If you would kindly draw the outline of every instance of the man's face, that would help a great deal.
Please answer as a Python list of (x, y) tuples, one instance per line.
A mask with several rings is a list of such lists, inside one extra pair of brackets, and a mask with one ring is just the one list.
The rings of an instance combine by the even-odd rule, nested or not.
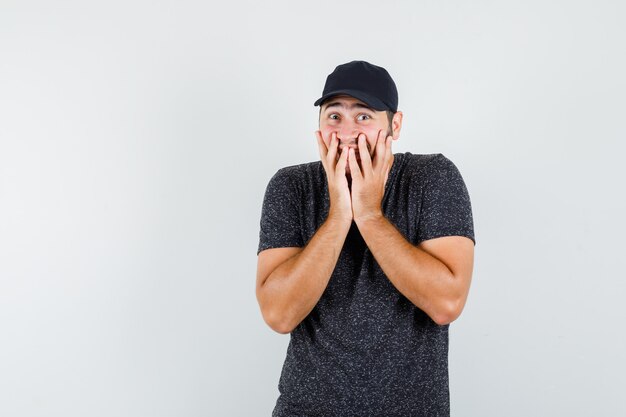
[[(330, 146), (331, 134), (336, 133), (338, 141), (338, 150), (336, 159), (338, 160), (343, 147), (354, 148), (358, 164), (361, 166), (357, 139), (360, 133), (365, 134), (370, 158), (374, 157), (376, 141), (380, 130), (385, 138), (392, 134), (386, 112), (374, 110), (363, 102), (350, 96), (341, 95), (329, 98), (322, 104), (320, 116), (319, 127), (326, 145)], [(350, 175), (349, 163), (346, 167), (346, 174)]]

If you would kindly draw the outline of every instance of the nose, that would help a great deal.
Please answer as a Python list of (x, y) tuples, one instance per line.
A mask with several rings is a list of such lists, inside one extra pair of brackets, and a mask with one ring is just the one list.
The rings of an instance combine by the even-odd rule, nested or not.
[(358, 131), (355, 123), (350, 121), (343, 121), (337, 129), (337, 138), (339, 141), (339, 148), (343, 150), (343, 147), (351, 147), (357, 149), (357, 139), (360, 132)]

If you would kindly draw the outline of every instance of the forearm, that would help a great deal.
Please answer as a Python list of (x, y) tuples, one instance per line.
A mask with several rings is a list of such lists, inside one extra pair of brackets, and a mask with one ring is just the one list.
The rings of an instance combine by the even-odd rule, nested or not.
[(409, 300), (433, 319), (437, 324), (447, 324), (456, 318), (455, 312), (459, 311), (459, 305), (463, 299), (463, 292), (461, 284), (446, 265), (428, 253), (408, 242), (388, 219), (381, 215), (361, 221), (357, 221), (357, 225), (369, 249), (385, 274), (394, 286)]
[(270, 309), (269, 315), (281, 333), (289, 333), (308, 315), (315, 306), (326, 288), (336, 264), (350, 226), (348, 222), (329, 217), (319, 228), (301, 252), (290, 258), (274, 270), (269, 276), (263, 285), (263, 296)]

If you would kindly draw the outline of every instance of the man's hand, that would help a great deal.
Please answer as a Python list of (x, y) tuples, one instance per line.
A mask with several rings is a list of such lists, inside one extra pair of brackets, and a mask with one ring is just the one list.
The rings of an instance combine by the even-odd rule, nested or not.
[(324, 138), (321, 131), (317, 130), (316, 132), (321, 160), (327, 177), (328, 187), (330, 202), (329, 217), (333, 217), (342, 222), (351, 223), (353, 216), (350, 192), (345, 172), (348, 158), (348, 149), (344, 147), (338, 160), (337, 159), (338, 145), (339, 141), (334, 131), (329, 138)]
[(375, 147), (373, 162), (368, 151), (366, 139), (364, 134), (360, 134), (358, 138), (358, 144), (361, 161), (361, 169), (359, 166), (353, 149), (350, 150), (348, 158), (352, 180), (351, 190), (353, 217), (357, 224), (362, 221), (383, 216), (382, 209), (382, 201), (384, 194), (385, 186), (391, 167), (392, 157), (391, 148), (392, 136), (385, 137), (385, 131), (379, 131)]

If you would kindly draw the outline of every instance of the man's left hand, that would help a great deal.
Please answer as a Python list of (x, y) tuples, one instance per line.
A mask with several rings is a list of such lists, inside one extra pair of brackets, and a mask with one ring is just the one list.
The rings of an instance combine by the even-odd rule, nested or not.
[(358, 138), (358, 144), (361, 163), (361, 167), (359, 167), (354, 150), (350, 149), (348, 160), (352, 179), (351, 194), (353, 213), (353, 219), (357, 224), (362, 221), (383, 216), (382, 205), (386, 182), (391, 168), (392, 160), (391, 144), (392, 136), (385, 137), (385, 131), (378, 132), (373, 161), (370, 156), (364, 134), (360, 134)]

